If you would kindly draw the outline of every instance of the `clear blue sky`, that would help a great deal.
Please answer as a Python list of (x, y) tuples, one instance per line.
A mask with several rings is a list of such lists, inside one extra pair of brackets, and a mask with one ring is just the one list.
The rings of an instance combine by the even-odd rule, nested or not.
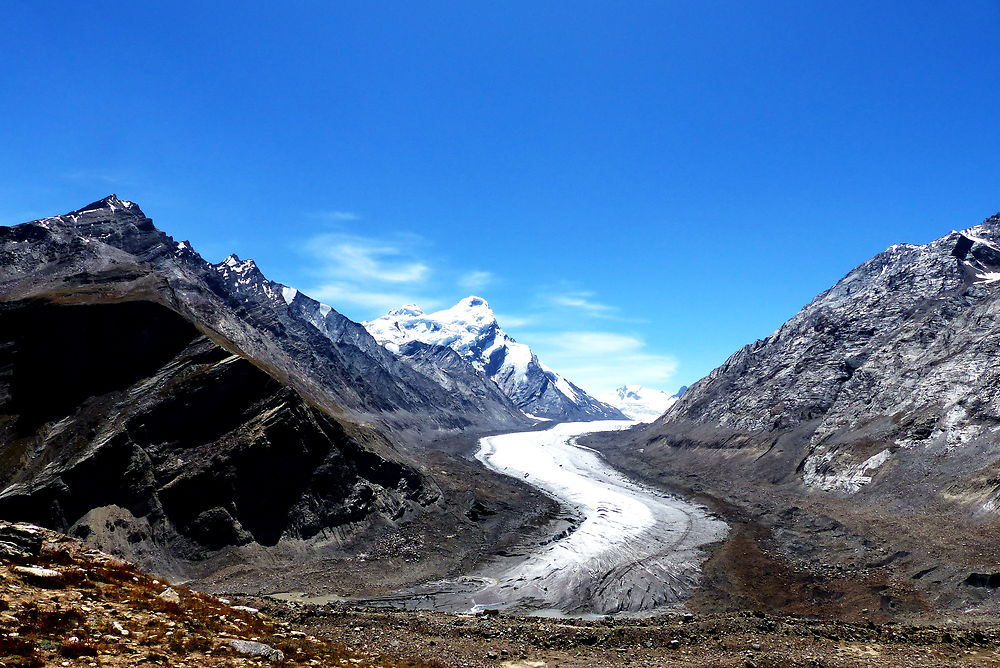
[(512, 335), (533, 345), (544, 361), (595, 392), (628, 381), (671, 389), (698, 379), (746, 342), (765, 336), (855, 265), (895, 242), (924, 242), (1000, 210), (1000, 2), (712, 2), (365, 2), (22, 2), (4, 6), (0, 70), (0, 223), (14, 223), (78, 207), (111, 192), (139, 203), (161, 228), (216, 262), (230, 252), (255, 258), (268, 276), (315, 294), (354, 319), (373, 317), (400, 300), (442, 307), (472, 292), (487, 297)]

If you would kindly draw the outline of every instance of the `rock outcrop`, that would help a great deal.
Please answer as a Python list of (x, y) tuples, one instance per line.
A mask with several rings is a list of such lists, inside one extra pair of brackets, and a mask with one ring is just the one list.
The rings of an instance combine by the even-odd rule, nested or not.
[[(1000, 602), (974, 575), (995, 572), (1000, 484), (996, 473), (1000, 455), (1000, 214), (976, 226), (921, 245), (898, 244), (857, 267), (770, 336), (746, 346), (686, 392), (657, 422), (634, 431), (627, 442), (605, 446), (612, 462), (636, 476), (720, 499), (728, 514), (749, 526), (743, 540), (759, 545), (759, 557), (788, 565), (781, 579), (806, 578), (818, 592), (810, 600), (837, 606), (878, 593), (880, 609), (891, 614), (939, 606), (996, 612)], [(773, 566), (761, 571), (760, 590), (780, 586), (763, 575), (780, 571)], [(746, 542), (723, 551), (728, 560), (747, 553)]]

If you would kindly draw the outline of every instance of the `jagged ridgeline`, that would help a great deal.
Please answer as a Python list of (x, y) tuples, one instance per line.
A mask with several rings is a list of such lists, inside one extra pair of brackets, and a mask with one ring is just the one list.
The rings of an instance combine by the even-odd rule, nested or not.
[(950, 478), (949, 491), (976, 510), (991, 510), (1000, 496), (1000, 487), (990, 472), (1000, 454), (1000, 215), (996, 215), (974, 227), (950, 234), (925, 245), (897, 244), (856, 268), (767, 338), (744, 347), (704, 379), (693, 385), (649, 431), (646, 438), (679, 444), (705, 444), (768, 454), (756, 466), (769, 477), (788, 477), (809, 488), (853, 494), (872, 483), (929, 479), (928, 498), (940, 496), (939, 474)]
[(442, 492), (414, 458), (395, 446), (415, 448), (444, 433), (521, 428), (533, 424), (496, 385), (447, 349), (426, 353), (447, 358), (433, 366), (413, 364), (380, 346), (362, 326), (296, 291), (266, 279), (253, 262), (231, 257), (216, 266), (205, 261), (185, 242), (178, 243), (155, 227), (136, 204), (112, 196), (70, 213), (0, 230), (0, 518), (35, 522), (81, 536), (163, 570), (171, 560), (201, 558), (219, 548), (236, 545), (274, 546), (284, 539), (344, 540), (373, 526), (391, 526), (435, 507)]

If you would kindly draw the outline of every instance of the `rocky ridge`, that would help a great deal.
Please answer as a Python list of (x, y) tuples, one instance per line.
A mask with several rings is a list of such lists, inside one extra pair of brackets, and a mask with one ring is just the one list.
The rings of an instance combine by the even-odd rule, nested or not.
[[(923, 245), (897, 244), (858, 267), (821, 295), (772, 335), (743, 348), (688, 391), (672, 409), (650, 429), (650, 434), (672, 432), (672, 424), (692, 432), (700, 425), (713, 426), (724, 441), (734, 445), (772, 440), (806, 445), (806, 456), (797, 462), (796, 472), (807, 487), (853, 494), (885, 472), (905, 466), (901, 459), (942, 455), (962, 458), (964, 450), (991, 451), (1000, 422), (1000, 367), (994, 364), (1000, 341), (996, 325), (1000, 319), (1000, 215), (979, 225)], [(986, 511), (1000, 489), (983, 487), (978, 509)]]
[[(216, 266), (206, 262), (185, 242), (178, 243), (155, 228), (137, 205), (111, 196), (71, 213), (0, 230), (0, 444), (0, 512), (6, 518), (30, 521), (68, 532), (166, 575), (201, 577), (234, 564), (277, 563), (275, 559), (341, 558), (432, 514), (446, 525), (467, 522), (462, 504), (471, 503), (469, 489), (444, 477), (447, 493), (401, 443), (416, 453), (426, 441), (463, 430), (514, 428), (531, 424), (509, 400), (462, 366), (436, 368), (434, 378), (378, 346), (360, 325), (264, 277), (253, 262), (231, 257)], [(441, 470), (459, 465), (443, 456), (436, 461)], [(313, 548), (300, 555), (304, 541)]]
[(779, 554), (795, 573), (806, 573), (831, 601), (851, 590), (879, 593), (882, 609), (890, 613), (945, 607), (989, 612), (1000, 607), (989, 578), (1000, 555), (988, 539), (1000, 526), (995, 507), (1000, 491), (995, 473), (1000, 457), (1000, 368), (996, 364), (1000, 342), (1000, 215), (923, 245), (897, 244), (857, 267), (770, 336), (745, 347), (695, 385), (655, 423), (633, 431), (627, 442), (597, 444), (614, 463), (636, 477), (714, 499), (718, 507), (744, 518), (755, 550)]

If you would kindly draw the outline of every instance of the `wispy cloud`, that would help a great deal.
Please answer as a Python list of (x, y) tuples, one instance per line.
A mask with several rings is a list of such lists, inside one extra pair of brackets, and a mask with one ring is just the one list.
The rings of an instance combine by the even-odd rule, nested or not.
[(608, 315), (613, 313), (617, 310), (616, 307), (601, 303), (593, 299), (594, 293), (586, 291), (574, 291), (550, 296), (549, 301), (556, 305), (580, 310), (590, 315), (599, 316)]
[(312, 236), (299, 248), (309, 259), (305, 272), (313, 277), (312, 284), (306, 283), (301, 288), (305, 294), (325, 302), (355, 319), (370, 319), (407, 303), (415, 303), (428, 310), (438, 308), (466, 295), (455, 292), (456, 285), (467, 291), (483, 287), (493, 279), (493, 275), (485, 271), (459, 271), (434, 256), (428, 242), (419, 235), (405, 233), (370, 235), (342, 232), (329, 232)]
[(536, 319), (531, 317), (526, 317), (508, 314), (497, 313), (496, 316), (497, 320), (504, 329), (511, 335), (511, 329), (523, 327), (536, 323)]
[(637, 383), (656, 388), (670, 389), (670, 382), (677, 368), (677, 361), (671, 356), (648, 351), (646, 342), (638, 336), (604, 331), (564, 331), (530, 335), (525, 337), (545, 363), (588, 391), (595, 394), (606, 392), (626, 383)]
[(466, 273), (459, 277), (458, 285), (467, 290), (475, 292), (485, 288), (495, 280), (495, 276), (491, 272), (485, 271), (472, 271)]
[(414, 258), (412, 250), (402, 243), (349, 234), (323, 234), (312, 238), (306, 245), (307, 252), (323, 263), (318, 269), (324, 276), (352, 281), (364, 280), (388, 283), (419, 283), (425, 280), (429, 273), (428, 265)]
[(315, 217), (324, 220), (336, 222), (347, 222), (361, 220), (361, 215), (355, 212), (339, 210), (334, 210), (332, 211), (321, 211), (314, 214)]
[(440, 307), (440, 303), (435, 300), (405, 292), (386, 292), (362, 289), (357, 284), (346, 282), (327, 282), (309, 288), (306, 292), (309, 296), (322, 302), (332, 305), (339, 310), (343, 310), (345, 305), (358, 307), (370, 314), (375, 315), (383, 313), (408, 303), (419, 303), (424, 309), (432, 309)]

